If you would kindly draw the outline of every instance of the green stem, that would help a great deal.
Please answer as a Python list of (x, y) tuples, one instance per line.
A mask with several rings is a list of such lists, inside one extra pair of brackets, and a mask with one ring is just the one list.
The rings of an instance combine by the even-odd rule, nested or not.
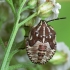
[(14, 13), (16, 13), (12, 0), (6, 0), (7, 2), (10, 6), (14, 14), (15, 17), (16, 14)]
[(11, 35), (8, 43), (7, 49), (3, 62), (1, 69), (1, 70), (5, 70), (5, 68), (7, 61), (8, 57), (10, 53), (11, 48), (15, 38), (16, 34), (18, 30), (18, 27), (16, 23), (14, 27)]
[(10, 38), (8, 44), (7, 49), (3, 62), (1, 69), (1, 70), (5, 70), (5, 67), (7, 62), (8, 56), (9, 58), (10, 51), (12, 47), (16, 34), (20, 26), (21, 26), (26, 22), (31, 19), (37, 15), (37, 13), (35, 13), (29, 17), (25, 20), (23, 21), (19, 24), (18, 25), (19, 20), (18, 22), (19, 18), (16, 23), (17, 24), (15, 24)]
[(9, 70), (9, 67), (8, 67), (13, 56), (18, 52), (20, 51), (18, 50), (13, 50), (15, 51), (11, 52), (7, 62), (6, 67), (6, 68), (4, 69)]
[(22, 12), (30, 8), (28, 7), (30, 6), (26, 6), (26, 7), (22, 9)]
[(17, 13), (18, 15), (19, 16), (22, 11), (22, 9), (26, 1), (27, 0), (23, 0), (23, 1), (20, 6)]
[(26, 1), (27, 0), (23, 0), (23, 1), (19, 8), (17, 14), (17, 18), (16, 16), (17, 20), (16, 23), (19, 23), (20, 17), (20, 15), (22, 11), (22, 9)]
[(29, 20), (36, 16), (38, 14), (36, 13), (35, 13), (29, 17), (25, 20), (23, 21), (19, 24), (18, 24), (20, 19), (20, 15), (22, 11), (23, 5), (24, 5), (26, 0), (23, 1), (25, 2), (22, 2), (21, 7), (20, 5), (17, 15), (16, 19), (17, 18), (16, 22), (13, 28), (12, 34), (11, 35), (7, 46), (7, 50), (2, 64), (1, 69), (1, 70), (5, 70), (6, 63), (7, 63), (10, 52), (15, 38), (17, 32), (20, 26), (21, 26)]
[(19, 23), (19, 27), (22, 27), (20, 26), (24, 25), (24, 23), (25, 23), (34, 17), (37, 16), (37, 12), (33, 14), (25, 20)]

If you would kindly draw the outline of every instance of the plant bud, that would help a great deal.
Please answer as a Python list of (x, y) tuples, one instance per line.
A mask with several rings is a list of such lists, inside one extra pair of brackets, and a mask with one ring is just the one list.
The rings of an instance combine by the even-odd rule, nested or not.
[(28, 7), (29, 5), (30, 9), (34, 9), (37, 5), (37, 0), (29, 0), (28, 3)]
[(38, 7), (38, 11), (39, 17), (44, 18), (46, 18), (52, 15), (53, 14), (52, 10), (54, 6), (52, 3), (53, 2), (46, 2), (42, 4)]
[(53, 57), (49, 62), (51, 62), (51, 63), (56, 65), (61, 64), (65, 62), (66, 62), (67, 58), (67, 54), (66, 54), (63, 52), (56, 52), (54, 56)]

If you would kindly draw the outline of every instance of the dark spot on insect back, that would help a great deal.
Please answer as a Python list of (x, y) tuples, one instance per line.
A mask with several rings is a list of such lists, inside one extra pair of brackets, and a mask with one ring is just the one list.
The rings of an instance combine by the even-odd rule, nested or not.
[(52, 50), (53, 49), (55, 48), (55, 44), (52, 42), (50, 42), (50, 46)]
[(42, 60), (43, 57), (45, 53), (43, 53), (39, 52), (38, 55), (38, 60)]
[(39, 45), (39, 46), (38, 50), (41, 51), (46, 51), (46, 46), (42, 45)]

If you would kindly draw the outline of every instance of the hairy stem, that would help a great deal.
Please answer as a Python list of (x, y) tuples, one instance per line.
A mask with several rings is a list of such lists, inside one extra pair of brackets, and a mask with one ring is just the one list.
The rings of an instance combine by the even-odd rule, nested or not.
[[(14, 25), (13, 30), (10, 37), (7, 47), (7, 49), (3, 62), (1, 69), (1, 70), (5, 70), (6, 63), (7, 63), (10, 52), (11, 49), (15, 38), (17, 32), (19, 28), (18, 25), (20, 18), (21, 11), (26, 1), (27, 0), (23, 0), (23, 1), (20, 6), (16, 16), (17, 16), (15, 19), (16, 23)], [(12, 4), (12, 2), (11, 4), (9, 0), (7, 0), (10, 5)]]
[(16, 13), (15, 15), (16, 11), (13, 4), (12, 0), (6, 0), (7, 2), (10, 6), (15, 17)]
[(37, 16), (37, 12), (33, 14), (25, 20), (19, 23), (19, 27), (22, 27), (20, 26), (24, 25), (24, 23), (25, 23), (34, 17)]
[(26, 6), (26, 7), (22, 9), (22, 12), (30, 8), (28, 7), (30, 6)]
[(6, 70), (9, 70), (9, 65), (12, 58), (18, 51), (19, 53), (19, 50), (13, 50), (15, 51), (11, 52), (6, 65)]
[(16, 34), (18, 30), (18, 27), (15, 25), (12, 32), (11, 36), (9, 40), (7, 49), (3, 62), (1, 69), (1, 70), (5, 70), (5, 68), (7, 61), (8, 57), (10, 53), (11, 48), (15, 38)]
[(9, 56), (10, 51), (12, 47), (16, 34), (20, 26), (24, 25), (24, 23), (25, 23), (37, 15), (37, 13), (35, 13), (29, 17), (25, 20), (23, 21), (19, 24), (18, 23), (19, 21), (17, 19), (17, 22), (14, 27), (10, 38), (9, 40), (7, 49), (3, 62), (1, 69), (1, 70), (5, 70), (5, 65), (6, 67), (7, 60)]
[[(13, 44), (15, 37), (20, 26), (24, 25), (24, 23), (25, 23), (34, 17), (37, 16), (37, 12), (33, 14), (29, 17), (23, 21), (19, 23), (20, 17), (20, 15), (22, 11), (23, 5), (25, 4), (26, 0), (23, 0), (23, 1), (20, 6), (18, 10), (17, 14), (15, 18), (15, 22), (12, 33), (11, 34), (7, 47), (6, 53), (1, 67), (1, 70), (5, 70), (6, 65), (8, 60), (9, 55)], [(23, 11), (29, 8), (27, 7), (25, 7)]]

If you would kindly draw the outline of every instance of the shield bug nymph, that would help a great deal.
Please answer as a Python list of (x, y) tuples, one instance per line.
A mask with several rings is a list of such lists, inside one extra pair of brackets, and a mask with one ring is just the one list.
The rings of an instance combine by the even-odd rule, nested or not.
[[(26, 47), (27, 53), (30, 59), (33, 63), (44, 64), (49, 60), (51, 59), (54, 54), (56, 50), (56, 33), (53, 28), (53, 27), (47, 24), (47, 22), (48, 22), (50, 21), (45, 22), (47, 21), (41, 20), (40, 23), (33, 27), (31, 31), (30, 32), (28, 39), (26, 43)], [(56, 18), (58, 19), (53, 19), (56, 20), (63, 19), (65, 18)], [(53, 21), (53, 20), (49, 20), (52, 21)]]

